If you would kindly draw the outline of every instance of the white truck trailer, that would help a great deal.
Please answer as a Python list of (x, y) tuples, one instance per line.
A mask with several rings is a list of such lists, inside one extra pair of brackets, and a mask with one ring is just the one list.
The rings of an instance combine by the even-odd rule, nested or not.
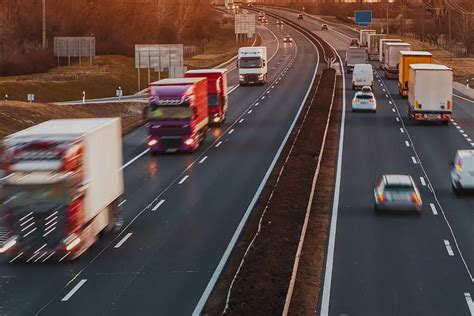
[(411, 45), (407, 43), (387, 43), (385, 46), (384, 69), (385, 77), (391, 79), (398, 79), (399, 71), (400, 51), (411, 51)]
[(453, 73), (451, 69), (443, 65), (431, 64), (411, 64), (408, 86), (408, 101), (409, 105), (408, 110), (408, 118), (416, 120), (435, 121), (439, 121), (447, 124), (450, 120), (452, 116), (453, 80)]
[(268, 70), (267, 50), (266, 46), (260, 46), (258, 47), (241, 47), (238, 51), (238, 55), (237, 66), (239, 70), (239, 85), (255, 84), (259, 84), (263, 85), (267, 82)]
[(8, 256), (28, 261), (35, 260), (39, 257), (43, 260), (49, 259), (54, 260), (73, 259), (79, 256), (93, 244), (101, 232), (112, 230), (116, 222), (124, 188), (122, 165), (122, 153), (121, 122), (120, 118), (107, 118), (105, 119), (68, 119), (48, 121), (8, 136), (4, 140), (4, 150), (3, 160), (7, 173), (3, 186), (0, 206), (7, 215), (7, 241), (0, 251)]
[(346, 66), (347, 73), (352, 73), (353, 69), (356, 64), (365, 64), (367, 60), (367, 56), (366, 49), (362, 47), (349, 46), (347, 50), (346, 51), (345, 66)]
[(369, 34), (368, 39), (368, 59), (371, 60), (379, 60), (380, 50), (380, 41), (381, 39), (385, 39), (387, 35), (385, 34)]
[(384, 38), (386, 39), (380, 39), (380, 42), (379, 46), (380, 48), (379, 53), (380, 69), (383, 69), (385, 56), (385, 47), (387, 43), (400, 43), (403, 41), (400, 39), (388, 39)]

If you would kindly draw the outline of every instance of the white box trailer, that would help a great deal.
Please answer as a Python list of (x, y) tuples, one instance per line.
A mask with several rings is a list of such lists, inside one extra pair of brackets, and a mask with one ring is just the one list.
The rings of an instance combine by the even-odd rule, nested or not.
[[(13, 225), (10, 230), (10, 238), (16, 238), (15, 248), (10, 250), (12, 255), (22, 253), (26, 256), (35, 251), (38, 244), (49, 244), (41, 250), (61, 257), (65, 255), (72, 259), (79, 256), (96, 241), (98, 233), (109, 230), (114, 226), (124, 188), (122, 160), (121, 118), (102, 118), (100, 119), (72, 119), (50, 120), (6, 137), (4, 141), (5, 154), (3, 159), (7, 167), (8, 178), (4, 183), (5, 200), (12, 196), (16, 196), (15, 203), (3, 205), (12, 213)], [(31, 218), (34, 224), (32, 233), (26, 236), (18, 229), (25, 218)], [(48, 222), (55, 218), (54, 224), (48, 232)], [(33, 204), (36, 207), (26, 207)]]
[(385, 46), (384, 69), (386, 79), (387, 78), (394, 79), (398, 79), (399, 69), (400, 55), (400, 51), (411, 51), (411, 45), (407, 43), (387, 43)]
[(453, 78), (453, 73), (451, 69), (443, 65), (431, 64), (411, 64), (408, 86), (408, 105), (409, 103), (408, 115), (410, 119), (418, 120), (437, 121), (448, 123), (452, 116)]
[(365, 29), (361, 29), (363, 30), (360, 30), (360, 37), (359, 42), (360, 40), (360, 46), (363, 47), (367, 47), (368, 45), (368, 36), (371, 34), (376, 34), (376, 30)]
[(380, 42), (379, 46), (380, 48), (379, 53), (380, 69), (383, 69), (384, 64), (385, 50), (385, 45), (388, 43), (393, 43), (402, 42), (402, 40), (400, 39), (390, 39), (384, 38), (386, 39), (380, 39)]
[(385, 34), (369, 34), (368, 39), (368, 59), (371, 60), (379, 60), (380, 50), (380, 39), (384, 39), (388, 36)]

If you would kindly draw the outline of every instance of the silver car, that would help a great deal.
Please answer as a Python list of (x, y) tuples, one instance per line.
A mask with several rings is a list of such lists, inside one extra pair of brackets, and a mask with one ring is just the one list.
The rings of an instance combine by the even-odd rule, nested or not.
[(375, 211), (377, 212), (385, 210), (400, 211), (416, 211), (419, 215), (422, 210), (422, 202), (420, 194), (411, 176), (407, 175), (383, 175), (379, 182), (376, 185), (374, 189)]

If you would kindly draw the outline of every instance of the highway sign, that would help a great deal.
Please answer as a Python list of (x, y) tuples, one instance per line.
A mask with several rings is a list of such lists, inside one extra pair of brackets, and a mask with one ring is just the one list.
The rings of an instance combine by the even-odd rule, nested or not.
[(155, 68), (164, 71), (165, 68), (178, 67), (183, 67), (183, 51), (184, 49), (183, 44), (153, 44), (151, 45), (135, 45), (135, 67), (144, 69), (149, 68)]
[(370, 10), (355, 10), (354, 15), (355, 19), (355, 23), (359, 25), (360, 26), (369, 26), (372, 21), (372, 11)]
[(256, 19), (255, 14), (236, 14), (235, 17), (235, 34), (250, 34), (253, 36), (256, 32)]
[(90, 57), (95, 56), (95, 37), (54, 37), (54, 55), (58, 57)]

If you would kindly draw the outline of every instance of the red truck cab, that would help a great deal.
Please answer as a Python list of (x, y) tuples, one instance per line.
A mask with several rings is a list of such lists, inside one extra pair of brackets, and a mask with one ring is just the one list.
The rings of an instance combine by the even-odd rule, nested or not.
[(194, 152), (199, 146), (206, 136), (209, 122), (207, 92), (207, 78), (174, 78), (172, 79), (164, 79), (150, 84), (148, 91), (148, 145), (153, 154), (154, 153)]
[(199, 70), (190, 70), (185, 73), (185, 78), (194, 78), (203, 77), (207, 78), (208, 88), (208, 100), (209, 122), (212, 124), (221, 125), (225, 121), (228, 109), (228, 92), (227, 88), (228, 82), (228, 69), (201, 69)]

